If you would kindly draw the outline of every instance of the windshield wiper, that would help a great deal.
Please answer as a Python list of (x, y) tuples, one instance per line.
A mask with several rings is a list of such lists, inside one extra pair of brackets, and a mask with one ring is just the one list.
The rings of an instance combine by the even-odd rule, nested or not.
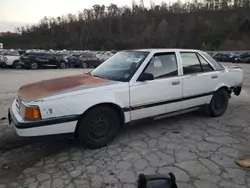
[(92, 76), (91, 71), (86, 73), (84, 73), (89, 75)]
[(103, 77), (96, 75), (92, 75), (93, 77), (102, 78), (103, 80)]

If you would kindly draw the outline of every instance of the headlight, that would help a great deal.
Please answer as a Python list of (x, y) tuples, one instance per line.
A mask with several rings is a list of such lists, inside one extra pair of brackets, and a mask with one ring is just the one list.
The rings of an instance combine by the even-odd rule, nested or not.
[(26, 120), (36, 120), (41, 118), (40, 114), (40, 110), (38, 106), (27, 106), (22, 102), (21, 101), (20, 111), (20, 115)]

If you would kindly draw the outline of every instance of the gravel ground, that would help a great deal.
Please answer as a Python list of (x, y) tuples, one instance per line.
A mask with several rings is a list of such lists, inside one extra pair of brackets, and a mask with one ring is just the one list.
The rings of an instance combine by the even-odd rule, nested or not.
[(88, 150), (78, 145), (73, 139), (57, 136), (42, 138), (19, 138), (5, 118), (7, 110), (14, 98), (17, 90), (21, 85), (39, 80), (75, 74), (84, 72), (80, 69), (54, 70), (20, 70), (0, 69), (0, 118), (4, 117), (0, 122), (0, 188), (11, 187), (39, 188), (60, 187), (75, 188), (80, 187), (85, 188), (106, 188), (110, 187), (125, 188), (135, 188), (138, 175), (142, 172), (146, 174), (173, 172), (177, 178), (179, 188), (250, 188), (250, 170), (238, 167), (234, 162), (235, 159), (250, 157), (250, 87), (250, 65), (241, 65), (244, 71), (244, 87), (242, 93), (239, 97), (232, 97), (227, 112), (220, 118), (210, 118), (196, 112), (151, 122), (143, 123), (127, 128), (107, 147), (97, 150)]

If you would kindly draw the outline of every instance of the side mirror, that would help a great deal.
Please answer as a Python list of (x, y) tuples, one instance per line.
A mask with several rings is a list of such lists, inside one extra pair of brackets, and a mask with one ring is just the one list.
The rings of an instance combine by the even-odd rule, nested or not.
[(149, 73), (144, 73), (146, 72), (143, 73), (139, 76), (138, 81), (143, 81), (150, 80), (154, 80), (154, 78), (153, 74)]

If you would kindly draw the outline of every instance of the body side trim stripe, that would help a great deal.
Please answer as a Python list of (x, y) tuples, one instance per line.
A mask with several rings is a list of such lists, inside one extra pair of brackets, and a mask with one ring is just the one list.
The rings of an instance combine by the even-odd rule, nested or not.
[(74, 121), (78, 121), (81, 115), (72, 115), (64, 116), (53, 118), (41, 120), (35, 121), (23, 122), (19, 122), (15, 117), (15, 116), (11, 110), (10, 111), (11, 122), (12, 120), (14, 123), (16, 128), (21, 129), (34, 128), (36, 127), (47, 126), (55, 124), (65, 123)]
[[(33, 128), (37, 127), (53, 125), (54, 124), (65, 123), (74, 121), (78, 121), (81, 115), (72, 115), (59, 117), (42, 120), (36, 121), (22, 122), (18, 122), (18, 121), (12, 111), (10, 109), (10, 116), (16, 127), (16, 128), (21, 129)], [(135, 106), (128, 107), (122, 108), (123, 112), (127, 112), (131, 111), (136, 110), (158, 106), (162, 105), (167, 104), (189, 100), (201, 97), (212, 95), (215, 92), (208, 92), (210, 93), (206, 93), (192, 96), (186, 97), (181, 98), (172, 100), (164, 101), (153, 103), (143, 105)]]
[(205, 93), (191, 96), (185, 97), (180, 98), (171, 100), (164, 101), (152, 103), (141, 105), (132, 106), (128, 107), (122, 108), (124, 112), (136, 110), (147, 108), (154, 107), (154, 106), (158, 106), (162, 105), (167, 104), (178, 102), (185, 101), (185, 100), (189, 100), (202, 97), (206, 96), (213, 95), (214, 92), (208, 92), (210, 93)]

